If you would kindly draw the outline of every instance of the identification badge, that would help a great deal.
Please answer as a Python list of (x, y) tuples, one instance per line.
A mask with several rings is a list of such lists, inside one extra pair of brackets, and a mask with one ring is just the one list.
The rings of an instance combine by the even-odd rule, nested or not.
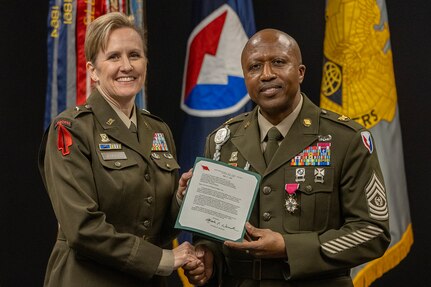
[(127, 157), (124, 151), (104, 151), (106, 152), (101, 152), (101, 153), (103, 160), (123, 160), (127, 159)]

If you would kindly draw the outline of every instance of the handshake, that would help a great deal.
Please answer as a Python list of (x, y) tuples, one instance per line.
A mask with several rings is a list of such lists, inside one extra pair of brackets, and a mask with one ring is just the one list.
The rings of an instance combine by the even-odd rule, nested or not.
[(180, 267), (184, 268), (184, 272), (188, 279), (191, 284), (195, 285), (200, 286), (206, 283), (211, 277), (213, 273), (213, 262), (214, 256), (210, 249), (203, 245), (199, 245), (195, 247), (188, 242), (185, 242), (180, 245), (172, 250), (174, 255), (174, 269), (178, 269)]

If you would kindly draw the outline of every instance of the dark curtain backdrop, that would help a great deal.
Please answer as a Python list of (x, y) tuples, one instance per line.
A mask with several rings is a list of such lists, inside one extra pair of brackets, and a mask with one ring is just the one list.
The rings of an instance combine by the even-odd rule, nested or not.
[[(0, 245), (0, 286), (41, 286), (48, 257), (56, 235), (56, 221), (47, 195), (43, 187), (37, 168), (37, 152), (42, 133), (46, 75), (46, 23), (49, 1), (0, 0), (0, 61), (1, 65), (0, 80), (2, 91), (0, 109), (0, 164), (1, 168)], [(431, 277), (428, 270), (430, 265), (431, 247), (430, 215), (431, 195), (429, 184), (431, 179), (429, 137), (431, 131), (427, 115), (431, 101), (427, 83), (431, 77), (430, 65), (431, 37), (431, 2), (427, 0), (406, 1), (402, 0), (386, 0), (387, 3), (404, 146), (404, 152), (415, 243), (408, 257), (394, 269), (375, 282), (372, 286), (431, 286)], [(162, 117), (173, 129), (177, 144), (180, 151), (181, 123), (184, 115), (179, 108), (180, 95), (186, 42), (191, 29), (192, 0), (148, 0), (148, 41), (149, 45), (148, 90), (150, 111)], [(302, 49), (304, 62), (307, 67), (306, 78), (302, 88), (316, 104), (319, 100), (324, 26), (324, 1), (308, 0), (295, 1), (281, 0), (254, 0), (254, 6), (257, 29), (272, 27), (286, 31), (297, 39)]]

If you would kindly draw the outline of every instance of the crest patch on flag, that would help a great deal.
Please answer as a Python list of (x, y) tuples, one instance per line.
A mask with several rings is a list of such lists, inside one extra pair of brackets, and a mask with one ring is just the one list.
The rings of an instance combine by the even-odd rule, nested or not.
[(250, 101), (245, 85), (241, 66), (232, 63), (240, 63), (241, 51), (248, 39), (247, 35), (242, 25), (240, 17), (230, 5), (224, 4), (207, 16), (192, 32), (188, 41), (187, 53), (184, 79), (182, 92), (181, 107), (188, 114), (200, 117), (207, 117), (224, 116), (237, 111)]

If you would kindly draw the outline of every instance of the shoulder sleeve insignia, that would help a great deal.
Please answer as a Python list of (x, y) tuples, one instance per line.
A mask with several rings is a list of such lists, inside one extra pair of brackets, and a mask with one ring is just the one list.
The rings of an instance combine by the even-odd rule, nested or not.
[(70, 121), (64, 120), (60, 120), (56, 123), (55, 127), (57, 130), (57, 146), (59, 151), (61, 151), (63, 156), (70, 154), (70, 150), (69, 148), (73, 143), (72, 138), (70, 133), (65, 126), (66, 126), (70, 127), (71, 125)]
[(374, 147), (371, 135), (369, 131), (365, 131), (361, 132), (361, 138), (364, 145), (368, 150), (370, 154), (372, 154)]

